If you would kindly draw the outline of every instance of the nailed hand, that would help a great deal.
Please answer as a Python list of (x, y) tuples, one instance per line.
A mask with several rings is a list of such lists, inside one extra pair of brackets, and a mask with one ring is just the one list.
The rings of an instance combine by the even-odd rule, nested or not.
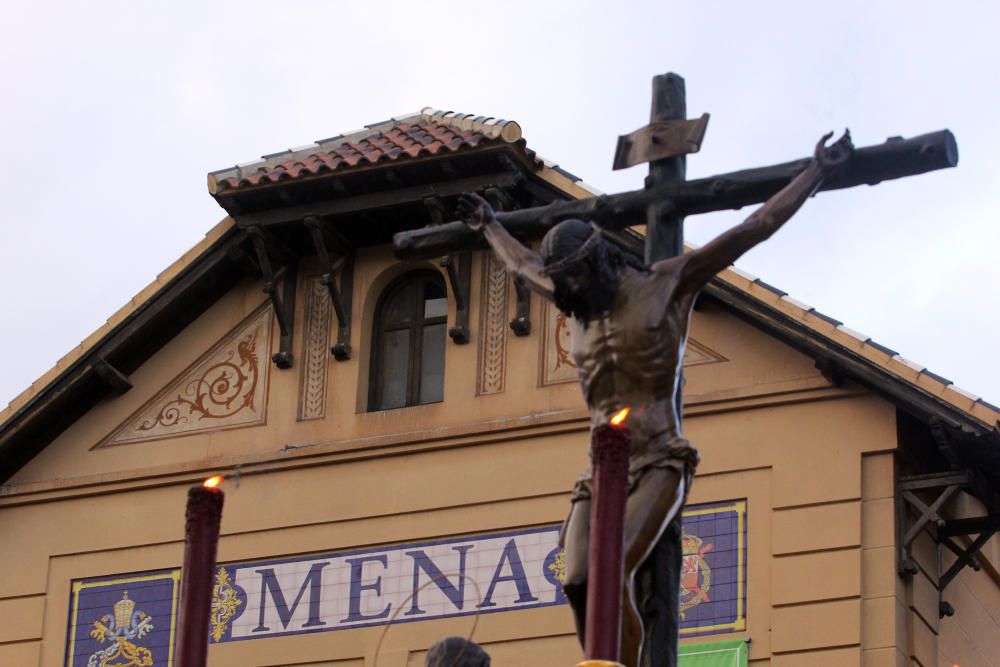
[(495, 221), (495, 213), (491, 205), (482, 197), (474, 193), (465, 193), (459, 197), (456, 211), (461, 220), (472, 230), (478, 232), (482, 230), (485, 225)]
[(826, 133), (817, 143), (814, 154), (814, 160), (826, 174), (833, 171), (846, 163), (853, 154), (854, 149), (849, 130), (845, 129), (844, 135), (830, 146), (826, 146), (826, 142), (833, 136), (833, 132)]

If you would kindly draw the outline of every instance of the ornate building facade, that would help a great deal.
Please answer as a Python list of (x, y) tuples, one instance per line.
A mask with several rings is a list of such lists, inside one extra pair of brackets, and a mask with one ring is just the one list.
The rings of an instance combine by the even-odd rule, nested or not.
[[(516, 123), (427, 110), (209, 175), (209, 190), (228, 214), (201, 242), (0, 413), (0, 567), (0, 664), (21, 667), (170, 667), (174, 658), (186, 488), (213, 473), (227, 477), (208, 662), (219, 667), (414, 667), (443, 635), (471, 635), (491, 653), (496, 666), (575, 665), (581, 656), (560, 584), (563, 565), (557, 537), (576, 475), (587, 463), (587, 423), (561, 313), (519, 289), (493, 257), (478, 246), (435, 262), (397, 260), (389, 245), (393, 232), (448, 222), (457, 194), (477, 190), (506, 210), (594, 195), (593, 189), (528, 150)], [(688, 665), (990, 665), (1000, 656), (1000, 549), (996, 540), (1000, 452), (999, 409), (751, 276), (732, 268), (716, 278), (700, 298), (684, 360), (686, 435), (701, 449), (702, 461), (684, 517), (681, 635)], [(632, 230), (608, 236), (625, 249), (640, 251), (642, 236)]]

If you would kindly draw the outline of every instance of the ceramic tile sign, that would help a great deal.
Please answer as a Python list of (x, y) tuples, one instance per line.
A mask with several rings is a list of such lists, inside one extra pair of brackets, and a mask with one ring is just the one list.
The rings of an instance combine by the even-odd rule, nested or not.
[[(228, 564), (216, 570), (209, 642), (218, 643), (491, 613), (567, 604), (560, 588), (564, 573), (564, 555), (558, 544), (559, 525), (300, 557)], [(177, 571), (74, 582), (67, 666), (90, 667), (146, 665), (170, 667), (176, 611)], [(681, 602), (681, 637), (743, 631), (746, 627), (746, 501), (690, 506), (685, 510)]]
[(72, 582), (72, 589), (66, 667), (137, 667), (141, 666), (172, 667), (179, 588), (179, 569), (133, 575)]
[[(218, 571), (216, 606), (213, 615), (213, 641), (224, 642), (279, 635), (336, 630), (566, 604), (561, 588), (564, 565), (558, 525), (516, 532), (475, 536), (287, 560), (225, 566)], [(695, 636), (744, 630), (746, 626), (746, 504), (745, 500), (688, 507), (684, 514), (683, 563), (681, 601), (681, 636)]]
[(681, 591), (681, 618), (680, 637), (689, 637), (746, 630), (747, 559), (746, 538), (747, 520), (746, 501), (729, 502), (688, 507), (684, 512), (683, 525), (683, 551)]
[(221, 642), (380, 625), (542, 607), (566, 603), (560, 588), (561, 563), (557, 525), (527, 530), (345, 552), (292, 560), (272, 561), (226, 566), (220, 570), (217, 589), (230, 606), (219, 600), (212, 617), (218, 620), (212, 640)]

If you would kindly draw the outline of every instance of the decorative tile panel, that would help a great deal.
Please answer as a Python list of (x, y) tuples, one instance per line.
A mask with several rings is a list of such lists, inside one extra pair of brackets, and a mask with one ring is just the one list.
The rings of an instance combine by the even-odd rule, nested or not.
[(118, 577), (76, 581), (72, 582), (66, 661), (66, 667), (173, 667), (180, 570), (171, 570)]
[(508, 297), (508, 275), (501, 262), (497, 260), (493, 252), (484, 253), (482, 284), (479, 366), (477, 395), (497, 394), (504, 391), (507, 331)]
[(267, 386), (271, 345), (272, 313), (270, 306), (265, 304), (242, 322), (97, 446), (113, 446), (217, 429), (260, 424), (265, 422)]
[[(544, 386), (561, 383), (577, 381), (577, 368), (570, 355), (571, 345), (571, 335), (566, 316), (547, 300), (543, 300), (543, 322), (541, 342), (540, 385)], [(725, 357), (697, 341), (689, 337), (685, 349), (683, 360), (684, 367), (727, 361)]]
[(687, 637), (741, 631), (746, 629), (746, 584), (747, 580), (746, 519), (746, 501), (736, 501), (726, 503), (688, 507), (684, 513), (684, 521), (680, 636)]
[(333, 311), (327, 287), (320, 282), (320, 276), (311, 276), (306, 279), (305, 300), (305, 331), (303, 343), (298, 413), (298, 420), (318, 419), (324, 417), (326, 410), (327, 376), (329, 367), (331, 319)]
[[(561, 589), (565, 568), (563, 550), (558, 546), (559, 524), (545, 527), (267, 561), (227, 564), (216, 569), (209, 642), (220, 643), (491, 613), (496, 613), (567, 604)], [(130, 577), (74, 582), (67, 667), (158, 667), (169, 664), (176, 614), (176, 571)], [(681, 637), (687, 637), (745, 630), (746, 624), (746, 501), (687, 507), (684, 513)], [(154, 663), (108, 662), (89, 664), (90, 657), (101, 651), (117, 652), (120, 636), (130, 643), (129, 655), (151, 655)], [(120, 607), (127, 594), (128, 608)], [(143, 622), (152, 626), (140, 633)]]

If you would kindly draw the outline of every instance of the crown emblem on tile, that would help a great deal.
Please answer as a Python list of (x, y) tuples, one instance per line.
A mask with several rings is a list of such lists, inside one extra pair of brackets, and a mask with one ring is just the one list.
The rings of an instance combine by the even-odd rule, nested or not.
[(134, 601), (129, 599), (127, 591), (123, 591), (123, 599), (113, 604), (114, 612), (115, 625), (120, 628), (124, 628), (130, 626), (132, 615), (134, 612), (136, 604)]
[(704, 556), (712, 549), (713, 545), (705, 542), (695, 535), (684, 533), (682, 540), (682, 557), (680, 611), (682, 620), (687, 610), (709, 600), (709, 592), (711, 585), (711, 570)]
[(136, 602), (128, 597), (128, 591), (122, 591), (122, 599), (112, 605), (112, 613), (103, 615), (100, 620), (94, 622), (90, 635), (100, 643), (110, 642), (108, 646), (99, 650), (91, 655), (87, 663), (88, 667), (154, 667), (151, 650), (133, 643), (134, 640), (140, 639), (153, 630), (152, 617), (136, 609)]

